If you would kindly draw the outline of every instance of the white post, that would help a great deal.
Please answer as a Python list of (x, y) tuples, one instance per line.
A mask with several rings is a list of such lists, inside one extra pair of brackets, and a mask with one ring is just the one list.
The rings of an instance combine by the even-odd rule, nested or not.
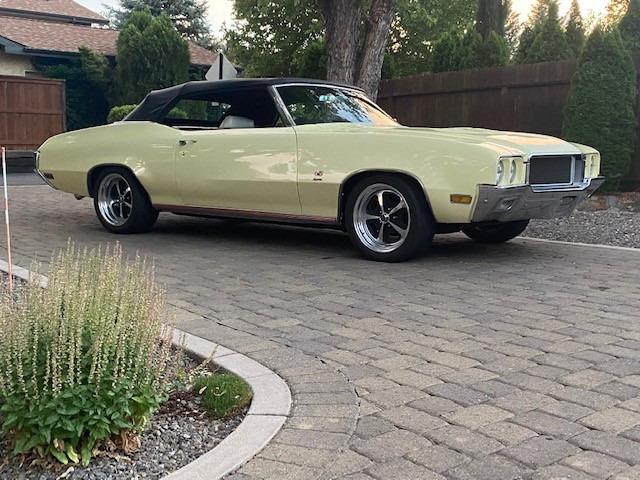
[(6, 240), (7, 244), (8, 277), (9, 291), (13, 293), (12, 261), (11, 254), (11, 241), (9, 215), (8, 190), (7, 183), (6, 156), (6, 151), (5, 147), (2, 147), (2, 167), (3, 181), (5, 205)]

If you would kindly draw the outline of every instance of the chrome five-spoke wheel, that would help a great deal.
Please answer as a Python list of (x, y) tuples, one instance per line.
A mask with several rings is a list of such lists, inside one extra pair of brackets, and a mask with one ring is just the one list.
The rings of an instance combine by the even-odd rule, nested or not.
[(424, 195), (419, 186), (409, 179), (399, 175), (380, 173), (365, 176), (347, 190), (345, 208), (345, 228), (353, 243), (366, 257), (372, 260), (388, 262), (397, 262), (406, 260), (415, 256), (428, 247), (434, 234), (435, 224)]
[(406, 200), (402, 193), (392, 186), (384, 184), (373, 184), (363, 190), (357, 198), (354, 208), (354, 219), (356, 232), (360, 240), (374, 252), (383, 253), (394, 251), (404, 243), (408, 235), (411, 222), (411, 214)]
[(158, 216), (158, 212), (151, 203), (149, 196), (133, 173), (127, 169), (115, 166), (106, 168), (97, 174), (92, 193), (96, 213), (103, 226), (110, 232), (123, 234), (147, 232), (152, 228)]
[(105, 221), (111, 225), (116, 227), (124, 225), (129, 218), (133, 210), (133, 193), (130, 185), (124, 177), (119, 173), (110, 173), (103, 178), (97, 193), (97, 201), (100, 212)]

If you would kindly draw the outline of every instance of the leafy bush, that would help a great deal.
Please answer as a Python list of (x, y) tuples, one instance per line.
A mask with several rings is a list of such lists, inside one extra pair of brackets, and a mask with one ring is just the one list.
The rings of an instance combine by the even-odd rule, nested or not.
[[(112, 123), (117, 122), (122, 120), (132, 111), (138, 106), (133, 104), (131, 105), (122, 105), (113, 107), (110, 111), (107, 117), (107, 123)], [(180, 108), (176, 107), (171, 109), (167, 116), (176, 119), (184, 119), (188, 118), (187, 112)]]
[(252, 397), (252, 393), (248, 385), (240, 378), (234, 375), (217, 373), (209, 376), (201, 376), (194, 381), (194, 388), (202, 397), (204, 407), (211, 416), (215, 418), (226, 418), (236, 414), (239, 410), (248, 405)]
[(71, 243), (66, 250), (53, 259), (49, 271), (49, 286), (45, 290), (35, 281), (31, 281), (11, 296), (5, 293), (0, 302), (0, 409), (3, 419), (1, 430), (12, 443), (14, 454), (35, 452), (41, 455), (50, 454), (62, 463), (82, 461), (86, 465), (101, 441), (125, 432), (140, 431), (166, 394), (164, 375), (170, 352), (171, 330), (163, 325), (164, 295), (155, 284), (152, 272), (141, 258), (124, 265), (120, 246), (103, 251), (97, 250), (78, 252)]
[(634, 143), (635, 131), (635, 122), (634, 106), (636, 91), (636, 71), (630, 54), (625, 48), (617, 29), (605, 30), (599, 25), (591, 34), (578, 61), (578, 69), (572, 80), (570, 93), (564, 116), (564, 136), (567, 140), (590, 145), (599, 150), (601, 154), (602, 170), (607, 179), (605, 186), (608, 190), (617, 190), (621, 179), (628, 171)]
[(109, 124), (123, 120), (129, 113), (135, 109), (137, 105), (133, 104), (128, 104), (126, 105), (114, 106), (109, 112), (107, 118), (107, 122)]
[(103, 124), (109, 108), (109, 94), (112, 72), (108, 60), (102, 55), (81, 46), (80, 53), (77, 59), (69, 60), (52, 59), (35, 57), (35, 67), (46, 76), (65, 80), (67, 127), (69, 131)]
[(473, 30), (469, 30), (463, 35), (457, 32), (451, 32), (445, 35), (434, 45), (432, 71), (437, 72), (454, 71), (481, 68), (486, 68), (506, 65), (509, 57), (509, 48), (506, 40), (492, 30), (485, 38)]

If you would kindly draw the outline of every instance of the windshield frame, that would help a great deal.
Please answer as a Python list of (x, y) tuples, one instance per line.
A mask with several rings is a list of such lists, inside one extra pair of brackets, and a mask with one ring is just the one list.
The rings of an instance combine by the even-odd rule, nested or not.
[[(281, 114), (292, 127), (298, 126), (279, 93), (278, 89), (284, 87), (309, 87), (307, 88), (319, 87), (341, 91), (366, 103), (391, 121), (390, 122), (397, 125), (397, 121), (374, 102), (368, 98), (364, 92), (354, 87), (342, 86), (330, 84), (318, 83), (299, 83), (293, 82), (274, 85), (269, 87), (277, 107)], [(339, 122), (354, 125), (365, 125), (370, 126), (372, 124), (352, 122)], [(317, 125), (332, 124), (332, 122), (321, 122), (307, 125)]]

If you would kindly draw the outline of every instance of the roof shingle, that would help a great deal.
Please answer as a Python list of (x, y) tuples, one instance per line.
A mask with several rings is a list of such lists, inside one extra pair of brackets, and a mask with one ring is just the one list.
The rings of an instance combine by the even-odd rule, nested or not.
[[(116, 45), (118, 36), (118, 31), (112, 29), (91, 27), (67, 23), (49, 22), (24, 18), (0, 16), (0, 36), (21, 45), (26, 49), (32, 50), (49, 51), (53, 53), (77, 53), (82, 46), (108, 56), (115, 56), (117, 51)], [(211, 65), (215, 57), (214, 53), (207, 50), (189, 41), (189, 47), (192, 65)], [(10, 0), (0, 0), (5, 2)]]
[(72, 0), (0, 0), (0, 9), (4, 8), (18, 11), (26, 13), (48, 14), (86, 19), (94, 21), (98, 23), (104, 23), (108, 21), (105, 18), (89, 9), (79, 4)]

